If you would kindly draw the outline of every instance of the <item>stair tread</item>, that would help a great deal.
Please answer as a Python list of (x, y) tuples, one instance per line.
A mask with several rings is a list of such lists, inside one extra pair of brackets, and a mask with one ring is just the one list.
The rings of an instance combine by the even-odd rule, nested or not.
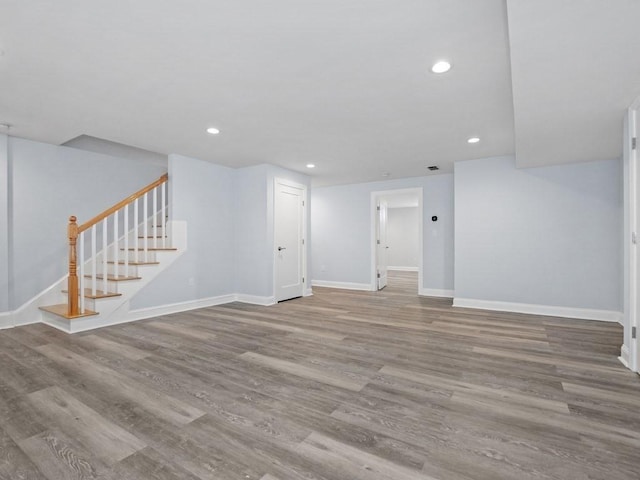
[[(106, 292), (106, 293), (101, 290), (96, 289), (96, 293), (94, 296), (92, 293), (92, 288), (84, 288), (84, 297), (91, 299), (109, 298), (123, 295), (121, 293), (111, 292)], [(68, 290), (62, 290), (62, 293), (68, 294)]]
[(80, 313), (77, 315), (68, 315), (68, 304), (58, 304), (56, 305), (42, 306), (39, 309), (56, 315), (68, 319), (72, 319), (85, 317), (89, 316), (98, 315), (98, 312), (93, 311), (86, 309), (84, 313)]
[[(128, 264), (130, 266), (154, 265), (157, 265), (161, 263), (159, 262), (140, 262), (129, 261)], [(125, 265), (125, 261), (119, 261), (118, 264), (121, 265)], [(114, 264), (117, 262), (113, 261), (109, 261), (106, 263), (110, 264)]]
[[(106, 278), (110, 281), (120, 281), (137, 280), (142, 278), (143, 277), (135, 276), (130, 276), (120, 275), (116, 276), (111, 274), (108, 274)], [(104, 278), (103, 274), (97, 274), (96, 279), (101, 280), (105, 279)], [(89, 275), (85, 275), (86, 278), (90, 278), (93, 276)]]

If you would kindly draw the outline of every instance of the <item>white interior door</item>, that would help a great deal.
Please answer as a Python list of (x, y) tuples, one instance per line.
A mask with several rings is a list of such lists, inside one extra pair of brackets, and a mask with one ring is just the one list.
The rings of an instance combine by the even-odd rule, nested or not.
[(276, 302), (302, 296), (304, 292), (303, 251), (304, 189), (289, 185), (276, 180), (275, 189), (274, 221), (275, 247), (275, 292)]
[(380, 201), (377, 206), (376, 225), (377, 263), (377, 289), (379, 290), (384, 288), (387, 284), (388, 256), (387, 233), (387, 203), (384, 201)]

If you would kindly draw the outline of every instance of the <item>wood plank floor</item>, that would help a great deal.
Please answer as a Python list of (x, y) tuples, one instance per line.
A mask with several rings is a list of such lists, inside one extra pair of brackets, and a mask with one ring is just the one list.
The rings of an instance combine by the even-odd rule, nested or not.
[(395, 273), (384, 291), (373, 293), (314, 288), (314, 296), (263, 308), (237, 303), (158, 318), (70, 336), (40, 324), (0, 332), (0, 479), (241, 479), (264, 480), (439, 479), (443, 480), (550, 479), (640, 479), (640, 377), (624, 369), (616, 358), (622, 339), (621, 326), (614, 324), (452, 308), (449, 300), (417, 297), (416, 274)]

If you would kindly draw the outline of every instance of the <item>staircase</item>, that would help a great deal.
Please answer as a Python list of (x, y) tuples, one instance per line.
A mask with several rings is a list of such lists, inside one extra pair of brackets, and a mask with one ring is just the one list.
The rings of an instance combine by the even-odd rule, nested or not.
[(131, 298), (184, 252), (186, 241), (184, 225), (168, 221), (168, 209), (167, 198), (168, 177), (167, 174), (83, 224), (78, 226), (76, 216), (71, 216), (68, 227), (69, 247), (69, 275), (53, 287), (49, 299), (60, 295), (66, 298), (66, 302), (40, 306), (43, 322), (70, 333), (96, 328), (126, 321)]

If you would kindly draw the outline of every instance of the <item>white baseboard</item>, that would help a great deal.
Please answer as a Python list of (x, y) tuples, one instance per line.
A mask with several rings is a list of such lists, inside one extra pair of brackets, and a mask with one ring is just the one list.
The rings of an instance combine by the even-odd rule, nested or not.
[(202, 308), (229, 303), (237, 300), (237, 294), (224, 295), (195, 300), (145, 308), (129, 311), (126, 321), (132, 321), (150, 318)]
[(442, 289), (421, 288), (418, 294), (421, 296), (438, 297), (449, 298), (453, 298), (454, 294), (454, 290)]
[(486, 310), (504, 311), (509, 312), (559, 317), (612, 322), (616, 322), (620, 323), (622, 320), (622, 312), (614, 311), (576, 308), (530, 304), (483, 300), (463, 298), (454, 298), (453, 303), (453, 307), (472, 308)]
[(312, 288), (306, 288), (303, 295), (304, 297), (313, 296), (313, 293)]
[(388, 266), (386, 270), (395, 271), (418, 272), (419, 271), (418, 267), (404, 266)]
[(234, 297), (235, 297), (233, 301), (257, 305), (266, 306), (274, 305), (276, 303), (275, 298), (276, 297), (270, 296), (271, 297), (242, 294), (235, 294)]
[(352, 290), (367, 291), (373, 291), (372, 286), (369, 284), (346, 282), (327, 281), (321, 280), (312, 280), (312, 286), (333, 288), (342, 289)]
[(0, 313), (0, 329), (4, 329), (11, 328), (14, 326), (13, 321), (13, 312), (11, 311), (7, 311), (9, 312), (4, 312)]
[(619, 357), (618, 358), (621, 363), (627, 368), (630, 369), (630, 365), (629, 360), (630, 360), (629, 355), (629, 350), (627, 346), (622, 344), (621, 349), (621, 353)]

